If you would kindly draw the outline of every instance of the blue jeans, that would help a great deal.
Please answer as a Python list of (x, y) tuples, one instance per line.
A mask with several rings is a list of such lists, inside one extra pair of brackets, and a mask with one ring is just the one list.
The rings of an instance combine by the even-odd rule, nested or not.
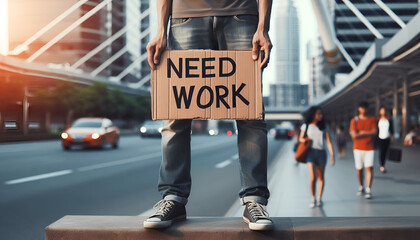
[[(172, 19), (168, 41), (169, 49), (178, 50), (202, 49), (223, 50), (241, 50), (252, 49), (252, 39), (257, 27), (258, 15), (240, 15), (238, 16), (207, 17)], [(166, 200), (174, 200), (186, 204), (190, 193), (191, 183), (190, 169), (191, 165), (191, 153), (190, 142), (191, 120), (170, 120), (164, 121), (162, 133), (162, 151), (163, 156), (160, 171), (158, 189)], [(267, 204), (269, 193), (267, 186), (267, 132), (265, 120), (237, 120), (239, 161), (241, 170), (240, 175), (242, 187), (239, 194), (243, 202), (254, 200), (262, 204)]]

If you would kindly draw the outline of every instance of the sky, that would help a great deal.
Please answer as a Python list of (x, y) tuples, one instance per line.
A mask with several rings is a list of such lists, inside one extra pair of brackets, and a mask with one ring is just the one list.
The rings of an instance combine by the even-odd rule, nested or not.
[(298, 12), (300, 29), (299, 28), (300, 38), (300, 59), (301, 83), (308, 83), (309, 75), (309, 69), (306, 53), (307, 55), (307, 46), (308, 41), (317, 37), (317, 28), (316, 19), (312, 7), (311, 0), (294, 0)]

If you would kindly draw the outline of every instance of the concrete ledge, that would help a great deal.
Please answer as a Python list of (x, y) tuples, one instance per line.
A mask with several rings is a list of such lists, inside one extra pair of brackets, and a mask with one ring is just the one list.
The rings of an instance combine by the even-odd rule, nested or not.
[(338, 239), (343, 240), (364, 239), (368, 240), (383, 239), (388, 240), (418, 239), (420, 235), (420, 217), (388, 217), (332, 218), (273, 218), (275, 226), (274, 231), (260, 232), (251, 232), (241, 218), (213, 218), (191, 217), (186, 222), (177, 223), (165, 230), (158, 230), (144, 229), (142, 223), (146, 217), (140, 216), (65, 216), (46, 228), (46, 240), (116, 240), (161, 239), (227, 239), (280, 239), (284, 240), (299, 239), (305, 240), (318, 239)]

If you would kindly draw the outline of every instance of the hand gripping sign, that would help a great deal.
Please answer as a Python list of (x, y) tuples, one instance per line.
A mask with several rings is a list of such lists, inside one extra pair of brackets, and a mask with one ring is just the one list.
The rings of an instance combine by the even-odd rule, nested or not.
[(261, 119), (263, 114), (261, 71), (260, 67), (261, 59), (253, 61), (251, 51), (243, 51), (239, 50), (233, 51), (195, 50), (166, 50), (162, 55), (156, 70), (152, 70), (151, 81), (152, 116), (153, 120), (164, 119)]

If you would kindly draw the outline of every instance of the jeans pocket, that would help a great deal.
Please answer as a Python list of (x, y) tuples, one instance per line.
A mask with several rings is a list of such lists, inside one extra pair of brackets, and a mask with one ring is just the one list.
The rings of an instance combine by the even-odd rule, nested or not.
[(171, 21), (171, 27), (175, 27), (182, 26), (188, 23), (193, 19), (191, 18), (172, 18)]
[(258, 17), (257, 15), (247, 14), (242, 14), (240, 15), (235, 15), (234, 14), (233, 19), (237, 21), (237, 22), (246, 23), (258, 24)]

